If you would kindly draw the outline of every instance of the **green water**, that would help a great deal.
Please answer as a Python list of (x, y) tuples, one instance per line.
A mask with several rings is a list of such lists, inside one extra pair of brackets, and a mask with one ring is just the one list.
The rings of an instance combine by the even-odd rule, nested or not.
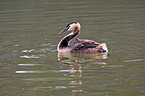
[[(11, 0), (1, 0), (0, 3), (0, 96), (145, 96), (145, 27), (145, 0), (60, 0)], [(94, 54), (58, 54), (56, 48), (58, 43), (67, 33), (60, 35), (58, 34), (66, 25), (72, 21), (77, 21), (82, 25), (81, 33), (79, 36), (80, 39), (90, 39), (101, 43), (105, 42), (107, 44), (109, 51), (109, 56)]]

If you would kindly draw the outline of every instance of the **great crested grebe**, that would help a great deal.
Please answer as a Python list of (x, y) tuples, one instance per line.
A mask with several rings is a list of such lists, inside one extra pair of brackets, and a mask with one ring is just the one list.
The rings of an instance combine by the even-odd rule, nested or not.
[(58, 34), (61, 34), (66, 31), (72, 31), (72, 32), (63, 38), (59, 43), (57, 47), (58, 52), (63, 52), (78, 53), (108, 53), (108, 48), (107, 48), (105, 43), (103, 43), (101, 44), (92, 40), (83, 40), (77, 39), (75, 40), (75, 44), (69, 44), (70, 41), (75, 38), (80, 34), (80, 29), (81, 27), (79, 23), (75, 21), (74, 21), (70, 23), (69, 23), (64, 30), (63, 30)]

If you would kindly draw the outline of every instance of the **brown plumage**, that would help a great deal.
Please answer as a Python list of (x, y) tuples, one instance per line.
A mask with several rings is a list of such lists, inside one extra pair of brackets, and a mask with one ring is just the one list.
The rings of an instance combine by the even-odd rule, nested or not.
[(70, 23), (69, 23), (66, 28), (62, 31), (61, 30), (60, 34), (66, 31), (72, 31), (72, 32), (63, 38), (59, 43), (57, 48), (58, 52), (64, 52), (79, 53), (107, 53), (108, 51), (108, 50), (105, 43), (103, 43), (101, 44), (92, 40), (84, 40), (76, 39), (74, 44), (69, 44), (70, 41), (74, 38), (78, 36), (80, 32), (80, 27), (81, 27), (79, 23), (75, 21), (74, 21)]

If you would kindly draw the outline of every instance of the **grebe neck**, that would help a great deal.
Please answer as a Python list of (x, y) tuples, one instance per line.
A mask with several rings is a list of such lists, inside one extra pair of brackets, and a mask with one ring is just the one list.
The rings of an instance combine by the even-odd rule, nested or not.
[(72, 32), (66, 36), (60, 41), (58, 45), (57, 50), (62, 49), (66, 47), (68, 47), (70, 41), (78, 36), (80, 32), (79, 30), (74, 31), (76, 32)]

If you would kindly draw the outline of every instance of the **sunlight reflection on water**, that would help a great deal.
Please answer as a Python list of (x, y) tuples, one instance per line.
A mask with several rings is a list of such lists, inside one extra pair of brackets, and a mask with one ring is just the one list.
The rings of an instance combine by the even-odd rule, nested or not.
[(20, 66), (35, 66), (37, 64), (17, 64)]
[(135, 62), (140, 61), (144, 61), (145, 59), (136, 59), (132, 60), (128, 60), (123, 62)]
[(15, 73), (37, 73), (34, 71), (15, 71)]
[(42, 58), (34, 55), (29, 56), (25, 55), (24, 56), (20, 56), (20, 58)]

